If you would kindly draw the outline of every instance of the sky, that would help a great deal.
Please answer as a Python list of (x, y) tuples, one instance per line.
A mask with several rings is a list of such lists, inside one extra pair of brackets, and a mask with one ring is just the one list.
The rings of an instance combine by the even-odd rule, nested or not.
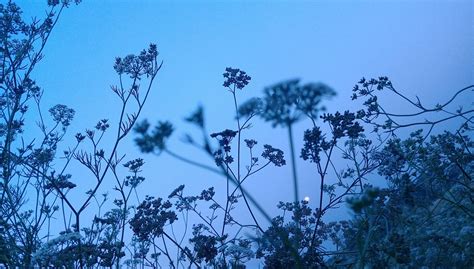
[[(239, 102), (262, 94), (263, 87), (292, 78), (301, 78), (303, 82), (324, 82), (337, 91), (338, 96), (324, 103), (330, 112), (359, 108), (359, 104), (350, 101), (352, 87), (362, 77), (388, 76), (396, 87), (412, 98), (416, 96), (432, 105), (445, 100), (458, 90), (474, 82), (474, 5), (472, 1), (231, 1), (166, 1), (84, 0), (81, 4), (65, 10), (44, 51), (45, 57), (32, 75), (44, 90), (43, 105), (45, 109), (59, 102), (76, 109), (76, 117), (69, 131), (70, 137), (64, 142), (72, 146), (75, 133), (94, 126), (99, 119), (108, 118), (114, 123), (118, 121), (119, 101), (109, 88), (119, 82), (112, 67), (115, 57), (138, 52), (152, 42), (157, 44), (163, 64), (140, 118), (154, 123), (159, 120), (171, 120), (177, 129), (169, 144), (170, 148), (190, 158), (202, 160), (213, 166), (213, 162), (180, 141), (184, 132), (194, 132), (191, 127), (182, 121), (200, 104), (204, 105), (209, 132), (217, 132), (227, 128), (234, 128), (232, 95), (222, 87), (224, 68), (229, 67), (244, 69), (252, 78), (250, 84), (237, 95)], [(202, 189), (212, 186), (223, 187), (225, 182), (221, 178), (178, 161), (168, 156), (142, 155), (134, 145), (131, 134), (118, 150), (131, 158), (142, 157), (146, 163), (142, 171), (147, 179), (139, 189), (140, 194), (165, 197), (178, 185), (185, 184), (189, 194), (198, 194)], [(290, 165), (282, 168), (271, 167), (263, 171), (247, 182), (247, 190), (259, 200), (268, 211), (274, 213), (276, 202), (292, 200)], [(288, 140), (284, 129), (273, 129), (261, 120), (255, 120), (252, 127), (244, 136), (282, 149), (288, 153)], [(300, 161), (298, 165), (301, 199), (307, 195), (316, 206), (319, 185), (314, 166)], [(16, 1), (28, 17), (44, 15), (45, 1), (22, 0)], [(302, 133), (311, 126), (309, 121), (298, 122), (295, 133), (297, 153), (302, 146)], [(79, 170), (72, 172), (80, 182), (89, 183), (86, 172)], [(388, 99), (394, 110), (406, 110), (402, 103)], [(106, 183), (103, 192), (113, 185)], [(467, 104), (473, 100), (462, 100)]]

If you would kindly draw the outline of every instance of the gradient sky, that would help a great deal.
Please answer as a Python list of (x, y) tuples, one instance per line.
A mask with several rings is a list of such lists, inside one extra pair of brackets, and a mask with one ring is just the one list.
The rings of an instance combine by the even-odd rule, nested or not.
[[(52, 35), (45, 51), (45, 58), (37, 68), (33, 76), (45, 91), (43, 99), (45, 109), (60, 102), (76, 109), (76, 118), (70, 130), (71, 137), (65, 144), (73, 144), (72, 134), (94, 126), (99, 119), (108, 118), (114, 123), (118, 120), (119, 102), (109, 88), (118, 81), (112, 67), (115, 57), (138, 52), (152, 42), (157, 44), (164, 63), (141, 117), (149, 119), (153, 123), (159, 120), (171, 120), (176, 126), (176, 132), (170, 142), (171, 148), (191, 158), (201, 158), (201, 155), (180, 142), (183, 133), (191, 129), (181, 120), (201, 104), (205, 106), (209, 130), (213, 132), (234, 127), (231, 95), (222, 86), (224, 69), (229, 66), (245, 70), (252, 78), (251, 82), (237, 97), (242, 101), (261, 94), (263, 87), (284, 80), (297, 77), (306, 82), (325, 82), (338, 92), (338, 96), (326, 103), (329, 111), (352, 109), (359, 107), (350, 101), (351, 88), (362, 77), (389, 76), (395, 86), (413, 98), (416, 94), (429, 105), (442, 101), (459, 89), (474, 82), (474, 30), (472, 1), (159, 1), (117, 0), (111, 1), (85, 0), (78, 6), (73, 6), (65, 11)], [(223, 179), (165, 156), (140, 155), (130, 136), (119, 150), (130, 158), (141, 157), (145, 159), (144, 175), (147, 179), (140, 188), (140, 193), (165, 197), (178, 185), (185, 184), (192, 195), (209, 186), (223, 186)], [(261, 200), (265, 208), (272, 210), (279, 200), (292, 200), (290, 166), (280, 168), (269, 168), (247, 182), (248, 191)], [(287, 151), (288, 145), (285, 129), (274, 129), (257, 119), (254, 126), (244, 137), (255, 138), (262, 144), (268, 143)], [(318, 184), (313, 166), (300, 162), (301, 196), (317, 197)], [(27, 16), (43, 16), (46, 1), (17, 1)], [(306, 121), (298, 124), (295, 136), (298, 153), (302, 143), (302, 132), (311, 125)], [(79, 184), (87, 181), (87, 174), (73, 171)], [(103, 191), (112, 185), (105, 184)]]

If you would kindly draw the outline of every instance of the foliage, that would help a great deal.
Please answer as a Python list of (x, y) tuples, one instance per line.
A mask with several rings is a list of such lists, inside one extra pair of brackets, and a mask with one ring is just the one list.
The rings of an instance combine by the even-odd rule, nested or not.
[[(316, 225), (317, 215), (308, 205), (306, 201), (295, 203), (285, 203), (281, 202), (277, 207), (284, 211), (282, 215), (273, 218), (270, 226), (257, 241), (258, 245), (257, 254), (257, 258), (264, 257), (265, 268), (290, 268), (296, 265), (302, 268), (322, 268), (324, 264), (323, 256), (321, 255), (322, 245), (326, 235), (324, 229), (318, 230), (318, 239), (315, 245), (312, 241), (312, 235)], [(291, 222), (285, 221), (285, 214), (291, 214)]]
[(381, 267), (436, 268), (443, 267), (466, 268), (472, 267), (474, 254), (472, 246), (473, 200), (472, 184), (473, 162), (472, 148), (474, 144), (468, 136), (455, 134), (448, 132), (433, 136), (425, 143), (420, 129), (405, 140), (394, 138), (387, 143), (379, 156), (382, 162), (378, 172), (386, 177), (389, 187), (378, 189), (367, 189), (365, 195), (349, 202), (357, 214), (352, 222), (342, 231), (350, 235), (342, 237), (342, 248), (349, 250), (359, 249), (359, 256), (342, 255), (335, 258), (335, 262), (348, 261), (371, 267)]
[[(456, 92), (444, 103), (427, 108), (418, 98), (410, 99), (395, 87), (387, 77), (360, 80), (353, 89), (353, 101), (363, 100), (359, 111), (327, 112), (321, 102), (334, 96), (336, 91), (321, 82), (301, 84), (299, 79), (285, 81), (263, 89), (263, 98), (254, 97), (240, 104), (240, 91), (249, 90), (252, 78), (242, 69), (226, 67), (222, 85), (229, 94), (234, 111), (231, 124), (222, 131), (208, 133), (204, 108), (200, 106), (184, 120), (200, 130), (200, 137), (185, 134), (184, 142), (201, 150), (209, 159), (199, 160), (174, 152), (170, 142), (176, 130), (172, 123), (160, 120), (154, 127), (146, 120), (137, 122), (161, 66), (157, 46), (153, 44), (139, 53), (116, 58), (113, 67), (119, 82), (110, 88), (120, 102), (117, 125), (108, 119), (100, 119), (93, 127), (73, 136), (66, 132), (73, 123), (75, 110), (63, 104), (54, 105), (44, 114), (41, 102), (43, 91), (30, 76), (43, 57), (42, 52), (64, 8), (81, 1), (48, 1), (50, 10), (43, 20), (23, 21), (20, 8), (11, 1), (0, 5), (1, 68), (0, 85), (0, 148), (1, 170), (0, 195), (0, 264), (8, 267), (31, 268), (35, 266), (77, 268), (115, 267), (190, 268), (245, 268), (249, 262), (259, 261), (267, 268), (468, 268), (474, 267), (474, 210), (473, 201), (474, 143), (472, 139), (474, 108), (452, 108), (461, 97), (468, 97), (474, 86), (468, 86)], [(225, 180), (225, 189), (209, 187), (191, 196), (181, 184), (165, 198), (150, 196), (141, 199), (137, 189), (145, 179), (141, 170), (150, 169), (142, 158), (126, 159), (119, 151), (120, 145), (133, 129), (136, 135), (134, 141), (143, 154), (164, 154), (219, 175)], [(246, 190), (248, 180), (254, 180), (264, 168), (285, 169), (289, 155), (295, 201), (278, 203), (281, 214), (273, 216)], [(288, 131), (289, 152), (251, 138), (250, 127), (257, 118)], [(314, 207), (298, 194), (297, 162), (300, 158), (315, 168), (311, 179), (318, 181), (317, 200)], [(395, 113), (382, 100), (391, 94), (412, 107), (413, 112)], [(27, 141), (27, 111), (37, 112), (38, 124), (37, 138)], [(353, 214), (350, 218), (328, 222), (328, 212), (350, 208)], [(79, 174), (92, 182), (88, 192), (78, 191), (85, 184), (77, 179)], [(293, 126), (297, 121), (308, 125), (304, 132), (295, 136)], [(111, 193), (99, 194), (107, 180), (115, 183)], [(294, 137), (302, 138), (303, 148), (295, 149)], [(86, 219), (86, 209), (95, 209), (93, 218)], [(436, 132), (436, 128), (447, 123), (445, 132)], [(71, 169), (72, 162), (80, 165), (82, 171)], [(57, 232), (51, 229), (52, 224), (63, 229)], [(174, 230), (177, 225), (184, 227), (184, 231)], [(71, 146), (65, 146), (69, 137), (73, 142)], [(71, 193), (83, 200), (72, 199)]]
[[(56, 105), (49, 110), (52, 117), (52, 126), (48, 129), (42, 117), (38, 123), (41, 135), (35, 141), (27, 142), (25, 138), (25, 117), (31, 106), (36, 106), (40, 114), (40, 101), (42, 94), (42, 90), (31, 77), (32, 72), (37, 64), (43, 57), (42, 53), (51, 33), (59, 18), (64, 7), (68, 5), (70, 1), (65, 1), (59, 6), (53, 5), (47, 13), (43, 20), (34, 19), (30, 22), (23, 21), (21, 9), (14, 3), (9, 0), (7, 4), (0, 4), (0, 36), (2, 44), (0, 50), (0, 84), (1, 88), (0, 99), (0, 149), (1, 171), (0, 194), (0, 250), (0, 263), (11, 266), (30, 267), (33, 252), (38, 248), (43, 237), (42, 232), (45, 223), (49, 223), (53, 215), (58, 209), (57, 205), (52, 202), (54, 194), (52, 190), (46, 188), (48, 181), (43, 175), (49, 172), (49, 168), (55, 158), (58, 143), (62, 140), (74, 115), (74, 110), (63, 105)], [(36, 206), (28, 207), (28, 200), (36, 201)], [(65, 182), (66, 178), (59, 179)]]
[[(50, 119), (43, 117), (41, 101), (43, 91), (30, 76), (36, 65), (43, 57), (42, 52), (62, 12), (72, 1), (47, 1), (51, 8), (43, 21), (35, 19), (30, 23), (22, 21), (20, 8), (14, 3), (0, 4), (2, 47), (0, 51), (2, 73), (0, 79), (2, 92), (0, 97), (1, 121), (0, 125), (2, 176), (0, 187), (0, 230), (0, 262), (9, 267), (31, 268), (33, 265), (79, 267), (98, 265), (109, 266), (120, 263), (120, 258), (124, 256), (124, 232), (130, 207), (129, 196), (144, 178), (138, 175), (144, 160), (137, 159), (124, 164), (131, 174), (121, 181), (117, 171), (122, 160), (117, 153), (119, 144), (132, 128), (146, 100), (154, 79), (161, 67), (157, 61), (158, 53), (156, 45), (152, 45), (138, 55), (129, 55), (124, 58), (117, 58), (114, 67), (120, 79), (120, 86), (111, 87), (122, 103), (116, 138), (109, 153), (105, 151), (103, 137), (111, 126), (107, 119), (100, 120), (94, 128), (75, 135), (76, 144), (63, 152), (63, 156), (58, 156), (59, 146), (68, 135), (67, 130), (73, 120), (75, 111), (61, 103), (49, 109)], [(68, 195), (77, 188), (76, 177), (67, 170), (74, 161), (82, 165), (96, 181), (92, 189), (87, 192), (84, 202), (77, 204)], [(99, 188), (110, 173), (116, 179), (117, 185), (115, 189), (122, 199), (114, 200), (118, 208), (101, 215), (100, 210), (107, 199), (105, 194), (101, 202), (97, 196)], [(40, 136), (28, 142), (25, 132), (26, 112), (33, 109), (37, 111)], [(91, 206), (92, 201), (96, 202), (99, 210), (90, 227), (81, 226), (81, 214)], [(62, 218), (64, 232), (57, 234), (50, 230), (52, 221)], [(147, 78), (149, 83), (145, 90), (140, 90), (139, 79), (145, 86)], [(131, 88), (124, 88), (128, 79), (122, 76), (129, 76)], [(135, 101), (135, 111), (129, 106)], [(69, 220), (72, 215), (75, 223)]]
[[(355, 87), (353, 99), (368, 98), (363, 104), (365, 108), (356, 112), (328, 113), (321, 115), (322, 122), (330, 126), (327, 134), (310, 115), (301, 110), (297, 97), (285, 96), (290, 89), (298, 89), (296, 80), (275, 89), (285, 89), (279, 98), (294, 110), (286, 116), (298, 121), (300, 116), (290, 115), (307, 115), (314, 126), (303, 133), (304, 144), (299, 157), (314, 164), (320, 181), (319, 206), (313, 209), (309, 208), (307, 202), (279, 203), (284, 214), (271, 218), (269, 227), (264, 230), (254, 217), (258, 235), (253, 244), (256, 259), (262, 258), (266, 268), (296, 267), (300, 268), (343, 267), (371, 268), (386, 267), (445, 267), (450, 264), (460, 268), (472, 266), (472, 258), (469, 233), (472, 220), (472, 143), (469, 138), (472, 127), (471, 109), (444, 118), (423, 122), (416, 121), (416, 116), (434, 112), (450, 112), (442, 109), (429, 109), (412, 102), (421, 112), (410, 114), (395, 114), (389, 112), (379, 103), (372, 87), (381, 92), (386, 87), (404, 100), (409, 100), (394, 88), (388, 78), (382, 77), (368, 82), (364, 79)], [(241, 186), (243, 181), (231, 167), (240, 157), (240, 133), (254, 116), (268, 114), (268, 108), (275, 103), (275, 96), (267, 99), (252, 98), (236, 109), (237, 131), (227, 129), (209, 136), (218, 140), (218, 149), (214, 150), (206, 135), (202, 106), (186, 120), (202, 130), (204, 144), (198, 144), (193, 136), (187, 135), (185, 142), (200, 148), (211, 156), (220, 170), (214, 170), (205, 164), (191, 161), (167, 149), (167, 153), (178, 159), (235, 180), (236, 190)], [(194, 235), (188, 242), (195, 247), (191, 260), (217, 267), (226, 257), (226, 234), (219, 234), (214, 226), (220, 210), (224, 210), (223, 226), (238, 222), (229, 212), (214, 199), (214, 188), (210, 197), (213, 202), (210, 215), (206, 216), (198, 208), (202, 196), (182, 196), (183, 184), (170, 195), (179, 199), (175, 206), (178, 211), (188, 210), (198, 215), (204, 223), (193, 225)], [(327, 223), (322, 220), (326, 213), (346, 203), (354, 212), (354, 219)], [(426, 141), (434, 126), (452, 119), (465, 119), (455, 135), (447, 131)], [(284, 166), (283, 152), (268, 145), (264, 145), (263, 157), (276, 166)], [(427, 124), (431, 127), (424, 133), (420, 129), (404, 140), (395, 135), (397, 130)], [(245, 139), (245, 144), (250, 151), (251, 161), (247, 168), (249, 172), (258, 161), (251, 152), (258, 143), (252, 139)], [(391, 120), (379, 123), (381, 117), (414, 119), (413, 123), (393, 124)], [(374, 187), (372, 177), (381, 176), (386, 178), (388, 187)], [(346, 168), (338, 169), (333, 160), (339, 156), (348, 163)], [(237, 207), (237, 200), (233, 191), (231, 196), (227, 196), (226, 203)], [(454, 226), (443, 226), (442, 220), (448, 218), (448, 213)], [(376, 130), (374, 139), (369, 138), (372, 134), (364, 130), (371, 126)], [(327, 251), (323, 245), (332, 242), (335, 251)], [(138, 131), (137, 142), (146, 137), (146, 132)], [(159, 140), (155, 144), (156, 152), (161, 154), (162, 148)], [(453, 251), (441, 257), (441, 250), (449, 247)], [(326, 177), (329, 173), (338, 180), (329, 182)], [(473, 85), (456, 93), (453, 98), (473, 87)], [(251, 205), (261, 211), (258, 201)], [(235, 103), (235, 88), (230, 88)], [(237, 155), (233, 155), (236, 142), (238, 148)], [(428, 252), (438, 256), (423, 257)], [(284, 216), (288, 213), (293, 214), (290, 220)], [(454, 231), (463, 231), (461, 237)], [(320, 99), (312, 105), (318, 107)], [(244, 198), (247, 194), (242, 190), (241, 194)], [(241, 70), (231, 68), (235, 73)]]

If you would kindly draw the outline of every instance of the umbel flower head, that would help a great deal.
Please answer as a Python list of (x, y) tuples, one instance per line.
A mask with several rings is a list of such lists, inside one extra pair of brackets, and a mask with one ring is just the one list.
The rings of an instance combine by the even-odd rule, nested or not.
[(319, 112), (326, 110), (320, 104), (323, 99), (331, 97), (336, 94), (334, 90), (325, 84), (321, 83), (309, 83), (304, 85), (300, 85), (300, 79), (291, 79), (271, 86), (264, 89), (264, 94), (263, 103), (259, 109), (260, 116), (266, 121), (270, 122), (274, 127), (279, 126), (286, 127), (300, 120), (303, 115), (305, 115), (312, 119), (313, 121), (317, 119)]
[(214, 152), (214, 156), (217, 167), (223, 164), (228, 164), (232, 163), (234, 159), (233, 158), (230, 154), (231, 148), (231, 142), (238, 132), (231, 130), (227, 129), (223, 131), (217, 133), (213, 133), (210, 135), (212, 138), (216, 138), (219, 141), (220, 149)]
[(316, 119), (320, 111), (325, 111), (325, 107), (320, 105), (321, 101), (325, 98), (329, 98), (335, 96), (336, 92), (331, 88), (325, 84), (319, 82), (317, 83), (309, 83), (302, 86), (298, 88), (298, 96), (296, 104), (297, 108), (304, 114), (313, 119)]
[(250, 118), (256, 115), (259, 115), (262, 111), (263, 106), (263, 102), (261, 98), (254, 97), (241, 104), (238, 111), (238, 116), (241, 118)]
[(134, 131), (140, 136), (134, 139), (136, 143), (142, 152), (147, 153), (154, 152), (156, 149), (158, 154), (166, 148), (166, 142), (173, 133), (174, 129), (171, 123), (167, 121), (159, 121), (153, 130), (149, 131), (150, 127), (150, 123), (145, 120), (135, 126)]
[(69, 126), (74, 117), (75, 112), (73, 109), (69, 108), (66, 105), (58, 104), (49, 109), (50, 113), (56, 123), (59, 123), (66, 127)]
[(364, 130), (362, 126), (357, 121), (357, 115), (354, 113), (345, 110), (344, 114), (337, 112), (334, 114), (325, 114), (321, 116), (324, 122), (328, 122), (331, 126), (332, 131), (333, 135), (336, 139), (346, 136), (350, 138), (358, 138), (360, 134), (362, 134)]
[(156, 61), (156, 57), (158, 56), (158, 52), (156, 44), (150, 44), (148, 50), (142, 50), (139, 55), (131, 54), (123, 58), (119, 57), (118, 56), (115, 60), (114, 68), (118, 75), (126, 74), (130, 76), (130, 78), (140, 80), (143, 75), (152, 76), (157, 64)]
[(163, 229), (166, 224), (172, 224), (176, 219), (177, 221), (177, 216), (174, 211), (171, 210), (172, 204), (168, 201), (164, 201), (160, 198), (156, 198), (147, 196), (143, 202), (137, 207), (136, 213), (130, 221), (130, 226), (136, 236), (140, 239), (145, 241), (150, 240), (155, 237), (159, 236), (163, 233)]
[(49, 6), (55, 6), (61, 4), (68, 6), (69, 4), (74, 2), (76, 5), (83, 1), (81, 0), (48, 0), (47, 2)]
[(235, 69), (230, 67), (227, 67), (224, 74), (223, 75), (225, 79), (223, 86), (230, 89), (233, 93), (234, 92), (236, 88), (241, 90), (242, 89), (248, 84), (251, 79), (251, 77), (250, 76), (246, 74), (246, 72), (239, 69)]
[(211, 138), (215, 138), (218, 139), (220, 145), (226, 152), (230, 152), (230, 143), (235, 136), (239, 132), (227, 129), (221, 132), (215, 133), (210, 134)]
[(310, 130), (306, 130), (304, 133), (304, 146), (301, 151), (301, 155), (300, 155), (303, 160), (309, 160), (316, 163), (320, 162), (320, 155), (319, 155), (322, 150), (327, 150), (330, 145), (325, 139), (319, 127), (315, 127)]
[(288, 126), (298, 121), (301, 117), (301, 112), (297, 110), (296, 104), (298, 99), (299, 78), (278, 83), (264, 89), (264, 93), (262, 113), (259, 115), (266, 121), (271, 122), (273, 127), (279, 126)]
[(266, 159), (272, 163), (276, 166), (280, 167), (286, 164), (286, 162), (284, 158), (284, 154), (282, 150), (275, 148), (274, 148), (270, 145), (266, 144), (265, 146), (264, 144), (264, 150), (262, 154), (262, 157)]

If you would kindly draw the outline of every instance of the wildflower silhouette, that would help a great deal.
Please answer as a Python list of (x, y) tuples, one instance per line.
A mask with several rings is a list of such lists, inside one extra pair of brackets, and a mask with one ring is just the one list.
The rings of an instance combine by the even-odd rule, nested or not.
[(264, 97), (261, 99), (251, 99), (245, 103), (240, 107), (240, 111), (246, 115), (258, 115), (266, 121), (271, 123), (273, 127), (279, 126), (287, 129), (290, 147), (291, 164), (293, 177), (294, 200), (296, 203), (299, 199), (298, 182), (294, 142), (293, 125), (302, 119), (305, 114), (312, 122), (316, 127), (316, 121), (320, 112), (325, 110), (325, 107), (321, 105), (322, 100), (327, 99), (335, 95), (335, 91), (328, 86), (322, 83), (309, 83), (301, 86), (299, 78), (286, 81), (264, 88)]
[[(283, 82), (265, 89), (263, 98), (253, 98), (239, 105), (240, 90), (248, 90), (251, 78), (245, 71), (229, 67), (225, 69), (222, 84), (231, 98), (235, 111), (223, 131), (207, 132), (204, 107), (200, 106), (184, 120), (200, 131), (197, 137), (186, 133), (182, 141), (205, 152), (209, 159), (194, 160), (173, 151), (172, 135), (177, 132), (170, 122), (160, 121), (153, 128), (147, 120), (137, 123), (161, 66), (157, 45), (152, 45), (138, 53), (116, 58), (113, 64), (119, 82), (110, 88), (120, 103), (116, 119), (101, 119), (84, 131), (73, 134), (67, 132), (72, 125), (77, 109), (59, 103), (43, 111), (43, 90), (31, 76), (43, 57), (44, 49), (63, 10), (79, 0), (49, 0), (45, 18), (24, 22), (20, 8), (12, 1), (0, 5), (0, 66), (0, 242), (0, 265), (7, 268), (59, 267), (72, 268), (126, 267), (131, 268), (159, 268), (167, 265), (172, 268), (243, 268), (257, 258), (265, 268), (470, 268), (474, 267), (473, 187), (474, 145), (472, 133), (474, 125), (472, 104), (456, 107), (463, 100), (472, 100), (473, 84), (456, 91), (444, 103), (428, 106), (417, 97), (409, 98), (385, 76), (374, 79), (362, 79), (354, 86), (352, 99), (363, 108), (353, 112), (325, 112), (322, 102), (335, 94), (331, 88), (321, 83), (300, 84), (298, 80)], [(315, 168), (309, 178), (319, 180), (318, 188), (308, 190), (303, 201), (295, 194), (295, 201), (281, 201), (277, 206), (281, 213), (271, 216), (245, 187), (248, 181), (256, 179), (259, 172), (273, 166), (277, 169), (286, 164), (285, 154), (282, 150), (252, 138), (249, 128), (257, 115), (272, 125), (289, 129), (294, 187), (298, 187), (293, 142), (292, 126), (298, 122), (309, 125), (301, 136), (304, 142), (299, 156)], [(120, 145), (133, 129), (136, 133), (135, 142), (142, 152), (157, 155), (166, 154), (219, 175), (226, 180), (225, 189), (209, 186), (190, 196), (182, 183), (166, 197), (140, 196), (139, 187), (146, 180), (142, 173), (150, 169), (142, 158), (122, 154)], [(393, 113), (391, 103), (384, 104), (385, 97), (400, 99), (408, 105), (407, 112)], [(350, 208), (354, 214), (346, 219), (328, 222), (327, 213)], [(36, 116), (37, 133), (33, 132), (31, 116)], [(307, 197), (316, 197), (314, 207)], [(174, 228), (183, 225), (184, 232)], [(409, 136), (400, 131), (412, 131)]]

